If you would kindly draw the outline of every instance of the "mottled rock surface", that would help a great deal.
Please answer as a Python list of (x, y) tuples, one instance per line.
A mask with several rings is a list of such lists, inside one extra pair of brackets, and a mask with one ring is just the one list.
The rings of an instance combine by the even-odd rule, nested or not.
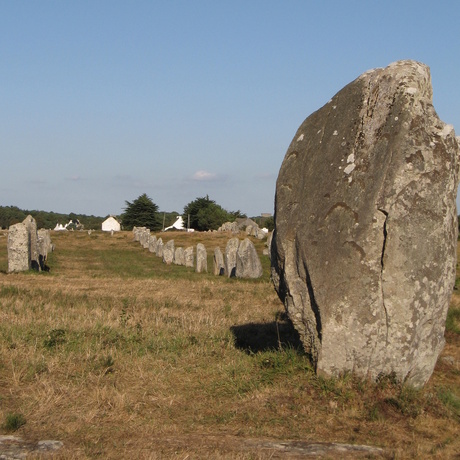
[(154, 235), (150, 235), (149, 242), (149, 252), (156, 253), (157, 243), (157, 237)]
[(217, 276), (220, 276), (225, 275), (225, 265), (223, 253), (219, 247), (216, 247), (214, 251), (213, 262), (213, 274)]
[(183, 247), (177, 247), (175, 250), (174, 260), (174, 264), (184, 266), (185, 264), (185, 252)]
[(196, 272), (198, 273), (207, 272), (207, 252), (205, 247), (202, 243), (198, 243), (196, 249)]
[(305, 346), (312, 354), (318, 372), (335, 375), (348, 370), (370, 377), (393, 373), (399, 379), (420, 387), (428, 380), (444, 344), (445, 319), (455, 278), (457, 231), (456, 195), (458, 183), (459, 142), (452, 127), (439, 119), (432, 105), (432, 89), (429, 68), (414, 61), (399, 61), (385, 68), (368, 71), (339, 92), (322, 108), (306, 119), (298, 130), (286, 153), (277, 181), (275, 204), (275, 228), (271, 253), (273, 282)]
[(159, 257), (163, 258), (163, 252), (164, 244), (162, 239), (161, 237), (157, 239), (157, 242), (155, 254)]
[(254, 245), (251, 240), (247, 238), (239, 244), (238, 249), (236, 255), (236, 261), (235, 276), (239, 278), (258, 278), (262, 276), (263, 272), (261, 263)]
[(8, 255), (8, 272), (18, 272), (30, 270), (30, 252), (29, 233), (25, 223), (20, 223), (9, 226), (7, 247)]
[(228, 277), (234, 277), (236, 270), (236, 256), (238, 248), (240, 243), (239, 239), (235, 237), (230, 239), (227, 243), (225, 251), (225, 255), (226, 271)]
[(187, 247), (184, 251), (185, 261), (185, 266), (191, 268), (195, 267), (194, 266), (194, 250), (193, 246), (189, 246), (191, 247)]
[(175, 247), (174, 240), (170, 240), (164, 245), (163, 250), (163, 254), (162, 258), (163, 262), (169, 265), (173, 262), (174, 258), (175, 251)]
[(34, 218), (29, 214), (23, 221), (23, 223), (26, 227), (29, 234), (30, 255), (30, 259), (31, 268), (36, 270), (40, 270), (39, 256), (38, 239), (37, 228), (37, 224)]

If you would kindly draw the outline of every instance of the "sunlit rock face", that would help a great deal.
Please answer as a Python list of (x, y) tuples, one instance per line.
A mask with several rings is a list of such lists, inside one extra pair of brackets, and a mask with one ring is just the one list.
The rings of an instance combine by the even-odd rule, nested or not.
[(278, 176), (275, 203), (275, 229), (271, 247), (272, 277), (277, 291), (308, 352), (312, 355), (318, 372), (333, 376), (349, 371), (373, 378), (389, 373), (417, 387), (424, 385), (429, 378), (444, 344), (445, 319), (455, 279), (457, 228), (456, 196), (458, 184), (459, 142), (452, 127), (439, 119), (432, 105), (432, 91), (429, 67), (414, 61), (399, 61), (385, 68), (368, 71), (340, 91), (325, 105), (302, 123), (288, 149)]

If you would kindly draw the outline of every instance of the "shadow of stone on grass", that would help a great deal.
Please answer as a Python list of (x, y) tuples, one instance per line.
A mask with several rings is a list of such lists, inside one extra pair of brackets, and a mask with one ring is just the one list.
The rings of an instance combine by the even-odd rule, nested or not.
[(248, 353), (254, 353), (266, 351), (275, 350), (282, 348), (290, 348), (301, 351), (304, 350), (298, 334), (286, 314), (282, 313), (276, 321), (265, 323), (250, 323), (242, 325), (234, 325), (230, 329), (235, 339), (235, 347)]

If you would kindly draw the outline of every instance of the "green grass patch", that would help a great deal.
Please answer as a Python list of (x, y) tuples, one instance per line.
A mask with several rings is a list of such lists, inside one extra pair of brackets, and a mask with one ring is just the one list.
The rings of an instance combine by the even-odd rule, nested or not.
[(12, 432), (16, 431), (24, 425), (26, 424), (26, 420), (23, 414), (17, 413), (7, 413), (5, 419), (3, 427), (6, 431)]

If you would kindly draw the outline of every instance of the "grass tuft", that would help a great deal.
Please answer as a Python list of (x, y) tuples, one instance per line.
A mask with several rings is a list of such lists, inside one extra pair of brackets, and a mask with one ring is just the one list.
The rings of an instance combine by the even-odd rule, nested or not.
[(26, 424), (26, 420), (24, 416), (22, 414), (18, 413), (7, 413), (5, 419), (3, 427), (6, 431), (11, 432), (17, 431), (19, 429), (24, 425)]

